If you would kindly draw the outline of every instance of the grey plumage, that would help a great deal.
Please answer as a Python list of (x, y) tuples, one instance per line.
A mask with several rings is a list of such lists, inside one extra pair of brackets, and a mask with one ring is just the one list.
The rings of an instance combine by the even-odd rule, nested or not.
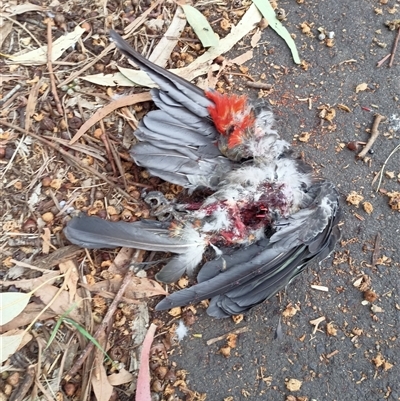
[[(215, 192), (199, 204), (180, 205), (178, 210), (185, 210), (173, 222), (143, 221), (131, 223), (117, 222), (112, 223), (96, 218), (83, 217), (71, 219), (64, 231), (70, 242), (90, 248), (124, 246), (176, 254), (155, 278), (164, 282), (174, 282), (184, 273), (193, 274), (208, 246), (213, 246), (218, 255), (216, 259), (204, 264), (197, 277), (198, 284), (168, 296), (156, 306), (158, 311), (211, 298), (208, 314), (219, 318), (240, 313), (270, 297), (288, 285), (309, 263), (323, 260), (331, 253), (340, 235), (338, 224), (340, 216), (338, 194), (332, 183), (313, 176), (305, 165), (291, 157), (289, 144), (280, 137), (275, 129), (272, 111), (261, 107), (255, 109), (246, 100), (243, 111), (233, 116), (224, 133), (211, 118), (210, 111), (218, 105), (207, 98), (205, 92), (183, 79), (148, 61), (135, 51), (115, 32), (110, 33), (119, 50), (144, 70), (160, 88), (150, 91), (158, 110), (149, 112), (141, 121), (135, 134), (139, 141), (131, 150), (132, 158), (152, 174), (170, 182), (181, 185), (191, 191), (206, 186)], [(248, 124), (239, 132), (240, 137), (232, 138), (245, 119)]]

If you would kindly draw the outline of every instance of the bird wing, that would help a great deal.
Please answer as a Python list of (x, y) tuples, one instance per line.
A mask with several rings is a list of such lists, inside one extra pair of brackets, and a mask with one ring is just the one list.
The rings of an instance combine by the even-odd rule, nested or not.
[(326, 258), (331, 252), (340, 236), (338, 225), (340, 216), (337, 190), (330, 183), (324, 182), (319, 184), (310, 192), (314, 192), (313, 200), (307, 208), (296, 213), (284, 221), (280, 221), (281, 226), (271, 238), (262, 240), (244, 249), (240, 248), (235, 250), (231, 255), (206, 263), (198, 275), (198, 285), (173, 293), (157, 304), (156, 310), (162, 310), (185, 305), (205, 299), (212, 298), (207, 312), (209, 315), (220, 318), (240, 313), (269, 298), (279, 291), (283, 289), (312, 261), (320, 261)]
[(149, 112), (140, 122), (135, 134), (140, 142), (132, 147), (131, 152), (132, 157), (138, 165), (148, 169), (150, 173), (170, 182), (183, 186), (192, 190), (204, 186), (215, 190), (220, 179), (233, 168), (236, 164), (221, 154), (216, 144), (219, 135), (210, 117), (208, 108), (214, 103), (205, 96), (204, 91), (188, 81), (149, 61), (132, 48), (114, 31), (110, 31), (110, 35), (116, 45), (122, 53), (140, 67), (160, 88), (151, 90), (152, 98), (159, 110)]
[(65, 236), (71, 242), (82, 247), (94, 249), (103, 248), (127, 247), (153, 251), (169, 252), (177, 254), (161, 270), (156, 277), (159, 281), (168, 283), (176, 281), (185, 273), (193, 275), (194, 270), (200, 262), (206, 245), (199, 233), (189, 225), (184, 227), (181, 235), (171, 235), (170, 228), (170, 223), (151, 220), (144, 220), (130, 223), (124, 222), (110, 222), (97, 217), (92, 217), (83, 214), (69, 221), (64, 231)]
[(92, 217), (82, 214), (78, 217), (75, 217), (67, 223), (64, 233), (68, 240), (74, 244), (87, 248), (93, 249), (123, 247), (136, 248), (145, 250), (169, 252), (180, 254), (190, 251), (199, 245), (200, 237), (194, 237), (190, 240), (177, 236), (171, 236), (169, 231), (170, 223), (151, 220), (144, 220), (130, 223), (121, 221), (115, 222), (108, 221), (97, 217)]

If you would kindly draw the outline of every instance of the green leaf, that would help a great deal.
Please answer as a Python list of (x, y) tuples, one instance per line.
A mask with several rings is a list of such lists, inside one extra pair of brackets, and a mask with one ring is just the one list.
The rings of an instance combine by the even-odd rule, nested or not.
[(275, 12), (270, 3), (269, 0), (253, 0), (253, 2), (257, 7), (261, 13), (268, 22), (270, 27), (280, 36), (284, 39), (291, 51), (293, 59), (296, 64), (302, 64), (294, 41), (287, 30), (277, 18)]
[(78, 332), (94, 344), (104, 355), (112, 364), (114, 362), (111, 358), (96, 339), (84, 328), (70, 318), (63, 318), (62, 320), (67, 323), (71, 324)]
[(202, 13), (201, 13), (195, 8), (189, 5), (181, 5), (186, 17), (189, 24), (193, 29), (196, 34), (204, 47), (210, 47), (218, 45), (218, 39), (216, 35), (207, 20)]

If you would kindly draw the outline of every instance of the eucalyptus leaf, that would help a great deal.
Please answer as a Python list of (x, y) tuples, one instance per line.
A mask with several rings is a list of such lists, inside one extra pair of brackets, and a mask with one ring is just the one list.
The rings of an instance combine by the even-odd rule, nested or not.
[(18, 349), (18, 348), (22, 342), (24, 336), (24, 332), (22, 330), (21, 332), (15, 335), (4, 335), (0, 336), (0, 363), (2, 363), (7, 360), (9, 356), (14, 354)]
[(12, 320), (16, 317), (24, 310), (28, 303), (30, 298), (30, 294), (14, 292), (6, 292), (0, 294), (0, 326), (4, 325)]
[(295, 43), (293, 39), (287, 30), (277, 18), (274, 10), (268, 0), (253, 0), (253, 2), (264, 17), (268, 22), (269, 26), (280, 36), (284, 39), (291, 51), (293, 59), (296, 64), (301, 64), (301, 62)]
[(218, 45), (218, 39), (217, 37), (204, 15), (195, 8), (189, 5), (181, 5), (186, 17), (189, 24), (193, 29), (196, 34), (204, 47), (212, 47)]

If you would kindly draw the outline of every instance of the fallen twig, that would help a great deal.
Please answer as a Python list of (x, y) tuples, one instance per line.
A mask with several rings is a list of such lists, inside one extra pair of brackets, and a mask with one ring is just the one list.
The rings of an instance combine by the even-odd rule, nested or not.
[(60, 100), (57, 91), (53, 69), (52, 62), (52, 24), (53, 20), (51, 18), (47, 18), (47, 39), (48, 43), (47, 52), (47, 64), (51, 85), (51, 89), (58, 113), (62, 116), (64, 114)]
[(329, 359), (339, 353), (339, 350), (336, 350), (326, 355), (326, 358)]
[(252, 88), (258, 89), (269, 90), (272, 88), (272, 85), (267, 83), (258, 82), (254, 82), (248, 81), (250, 82), (246, 82), (246, 86)]
[(24, 373), (16, 389), (15, 388), (12, 394), (12, 400), (16, 401), (20, 401), (24, 399), (28, 395), (28, 391), (31, 390), (31, 387), (35, 379), (37, 366), (36, 364), (28, 366), (28, 367)]
[(390, 57), (391, 57), (391, 53), (388, 54), (382, 59), (377, 63), (377, 66), (378, 68), (382, 66), (385, 61)]
[(383, 174), (387, 163), (393, 155), (393, 154), (399, 150), (400, 150), (400, 144), (395, 147), (395, 148), (389, 155), (386, 159), (380, 171), (374, 178), (372, 182), (373, 185), (374, 183), (379, 176), (379, 180), (378, 185), (376, 191), (377, 193), (379, 190), (382, 182), (383, 176)]
[[(111, 165), (112, 170), (115, 176), (117, 175), (117, 171), (116, 168), (110, 147), (109, 139), (105, 131), (103, 123), (101, 128), (103, 133), (102, 134), (100, 137), (101, 141), (102, 140), (106, 150), (108, 160)], [(101, 119), (100, 124), (102, 121)]]
[(380, 249), (381, 237), (379, 233), (376, 234), (374, 248), (372, 255), (372, 265), (375, 266), (376, 266), (379, 254)]
[(249, 328), (247, 327), (242, 327), (238, 329), (231, 332), (218, 337), (213, 338), (207, 341), (206, 344), (209, 345), (213, 344), (216, 342), (223, 340), (232, 334), (238, 334), (243, 333), (249, 331)]
[(114, 146), (111, 142), (106, 132), (107, 132), (104, 125), (103, 120), (100, 120), (99, 122), (103, 133), (100, 138), (103, 142), (106, 148), (108, 156), (110, 162), (115, 176), (117, 175), (117, 168), (120, 175), (123, 181), (125, 190), (128, 188), (127, 182), (125, 176), (125, 172), (119, 157), (119, 155)]
[(390, 67), (392, 67), (395, 55), (400, 37), (400, 26), (397, 30), (397, 33), (395, 41), (393, 47), (390, 59), (389, 66)]
[[(94, 339), (98, 339), (100, 336), (106, 329), (110, 323), (117, 308), (121, 300), (126, 289), (131, 282), (134, 272), (135, 265), (140, 262), (145, 251), (137, 250), (133, 258), (133, 262), (130, 268), (126, 274), (121, 285), (112, 302), (102, 322), (97, 329), (94, 335)], [(67, 383), (78, 372), (84, 362), (94, 347), (94, 342), (89, 342), (84, 350), (71, 368), (66, 375), (64, 379)]]
[(21, 85), (19, 84), (17, 84), (14, 88), (7, 93), (0, 101), (0, 106), (3, 106), (6, 101), (8, 100), (12, 97), (21, 89)]
[(312, 334), (315, 334), (319, 329), (320, 331), (319, 327), (319, 324), (324, 321), (326, 320), (325, 316), (323, 316), (321, 317), (310, 321), (310, 325), (311, 324), (315, 326)]
[[(81, 76), (84, 72), (90, 68), (109, 53), (111, 51), (115, 49), (114, 43), (110, 43), (103, 51), (90, 62), (81, 69), (72, 74), (65, 80), (58, 85), (59, 88), (70, 83), (75, 79)], [(153, 4), (144, 12), (130, 24), (126, 27), (125, 27), (124, 31), (126, 35), (137, 28), (146, 21), (148, 14), (156, 7), (165, 0), (159, 0)], [(126, 38), (125, 34), (123, 37)]]
[(379, 135), (378, 127), (380, 122), (384, 119), (386, 118), (380, 114), (376, 114), (375, 117), (372, 127), (371, 131), (371, 135), (367, 143), (363, 149), (357, 156), (357, 158), (362, 159), (365, 157), (378, 137)]
[(106, 116), (115, 110), (130, 105), (151, 100), (151, 94), (148, 92), (142, 92), (144, 93), (134, 94), (128, 95), (112, 101), (111, 102), (95, 112), (79, 129), (72, 139), (70, 140), (69, 144), (72, 145), (80, 139), (87, 131), (90, 128)]
[(228, 75), (244, 77), (253, 82), (256, 81), (252, 77), (248, 75), (243, 73), (230, 72), (226, 74), (228, 74)]

